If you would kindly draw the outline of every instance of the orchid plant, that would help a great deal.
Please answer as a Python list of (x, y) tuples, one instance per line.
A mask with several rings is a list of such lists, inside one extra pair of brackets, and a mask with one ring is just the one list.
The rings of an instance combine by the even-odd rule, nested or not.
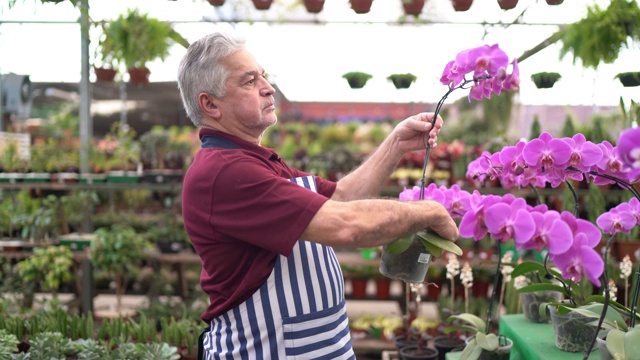
[[(455, 59), (447, 63), (440, 79), (441, 84), (448, 86), (448, 90), (438, 103), (434, 112), (432, 125), (434, 125), (445, 101), (451, 93), (457, 89), (470, 89), (468, 99), (482, 100), (484, 98), (490, 98), (492, 94), (500, 95), (501, 91), (518, 91), (520, 82), (518, 65), (516, 58), (509, 62), (509, 57), (497, 44), (480, 46), (462, 51), (456, 55)], [(462, 250), (452, 242), (443, 239), (431, 232), (422, 231), (417, 234), (422, 240), (425, 246), (434, 256), (441, 256), (443, 249), (458, 255), (462, 255)], [(400, 200), (420, 200), (427, 199), (425, 195), (426, 173), (431, 146), (427, 141), (422, 174), (419, 191), (408, 194), (400, 194)], [(392, 243), (387, 246), (387, 250), (396, 254), (405, 251), (412, 242), (412, 238), (404, 238)], [(507, 73), (507, 68), (511, 68), (511, 73)], [(470, 80), (466, 76), (471, 76)]]

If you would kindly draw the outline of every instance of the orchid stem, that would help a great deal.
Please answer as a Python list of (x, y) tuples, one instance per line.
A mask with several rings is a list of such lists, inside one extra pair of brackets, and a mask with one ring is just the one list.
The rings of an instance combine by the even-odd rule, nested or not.
[(548, 267), (549, 253), (547, 253), (545, 257), (543, 265), (546, 272), (548, 276), (550, 276), (561, 283), (567, 295), (570, 302), (575, 306), (576, 304), (575, 300), (572, 295), (571, 290), (571, 286), (566, 284), (562, 279), (552, 274), (548, 269)]
[(497, 265), (496, 274), (494, 277), (494, 282), (491, 296), (489, 302), (487, 313), (486, 326), (485, 334), (489, 334), (491, 331), (491, 321), (493, 314), (492, 309), (494, 300), (497, 294), (498, 282), (501, 276), (502, 257), (500, 253), (500, 247), (498, 243), (498, 261)]
[[(607, 267), (605, 266), (603, 271), (602, 280), (604, 284), (604, 296), (603, 309), (599, 319), (598, 324), (596, 328), (596, 333), (592, 340), (588, 349), (583, 359), (586, 360), (589, 356), (597, 339), (599, 330), (600, 330), (607, 312), (610, 297), (609, 280), (607, 271)], [(605, 245), (605, 251), (603, 255), (603, 259), (605, 264), (607, 263), (607, 255), (609, 251), (609, 248), (615, 236), (615, 234), (610, 237)]]
[(540, 194), (536, 187), (531, 184), (529, 185), (533, 192), (535, 193), (536, 197), (536, 201), (538, 205), (542, 204), (542, 199)]
[(636, 278), (634, 287), (634, 291), (631, 306), (631, 312), (630, 327), (634, 327), (635, 325), (636, 320), (637, 306), (638, 298), (640, 287), (640, 264), (639, 262), (638, 267), (638, 268), (636, 272)]
[(565, 182), (568, 188), (571, 192), (574, 200), (574, 208), (573, 213), (574, 217), (578, 218), (579, 204), (579, 199), (575, 189), (569, 180), (565, 180)]

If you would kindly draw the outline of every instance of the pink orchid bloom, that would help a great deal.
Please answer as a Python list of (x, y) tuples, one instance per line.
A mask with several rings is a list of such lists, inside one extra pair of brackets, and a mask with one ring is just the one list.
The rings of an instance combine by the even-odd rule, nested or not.
[(517, 59), (512, 60), (513, 68), (513, 69), (511, 74), (507, 75), (504, 81), (503, 82), (503, 89), (509, 91), (519, 91), (520, 78), (519, 75), (519, 68), (517, 63)]
[(536, 225), (535, 231), (531, 239), (523, 243), (516, 243), (517, 246), (526, 249), (532, 249), (538, 251), (542, 251), (546, 247), (551, 255), (560, 254), (568, 250), (571, 246), (573, 242), (573, 234), (569, 225), (562, 220), (560, 214), (556, 211), (548, 211), (546, 212), (530, 212)]
[(584, 234), (586, 237), (586, 244), (591, 247), (594, 247), (600, 243), (602, 234), (600, 230), (592, 223), (586, 220), (577, 218), (571, 213), (567, 211), (561, 212), (561, 218), (570, 228), (573, 234), (574, 238), (579, 234)]
[(623, 131), (619, 137), (617, 144), (618, 151), (620, 158), (627, 167), (634, 169), (640, 169), (640, 127), (628, 129)]
[(637, 223), (636, 219), (633, 214), (631, 214), (628, 203), (624, 203), (616, 207), (601, 215), (597, 218), (596, 222), (605, 234), (611, 234), (622, 233), (629, 234), (631, 230)]
[[(607, 140), (597, 145), (603, 153), (601, 160), (596, 165), (600, 173), (624, 179), (625, 175), (623, 172), (623, 164), (618, 154), (618, 150), (612, 146)], [(611, 184), (615, 183), (615, 181), (607, 179), (601, 176), (594, 176), (593, 182), (598, 185)]]
[(520, 197), (510, 204), (502, 203), (496, 203), (485, 210), (485, 223), (492, 238), (505, 242), (513, 238), (516, 243), (524, 243), (530, 240), (535, 230), (535, 223), (531, 215), (527, 209), (525, 200)]
[(530, 167), (540, 169), (545, 172), (553, 167), (562, 168), (567, 164), (571, 155), (571, 149), (568, 144), (560, 139), (554, 139), (549, 133), (545, 132), (540, 135), (540, 137), (532, 140), (525, 145), (522, 153), (524, 159)]
[(562, 254), (556, 255), (550, 255), (550, 258), (562, 273), (563, 277), (567, 279), (572, 279), (578, 283), (582, 278), (583, 273), (595, 286), (599, 287), (601, 284), (599, 278), (604, 271), (604, 262), (601, 256), (589, 245), (589, 241), (584, 233), (578, 233), (574, 238), (571, 248)]
[(459, 226), (460, 236), (468, 238), (472, 238), (477, 241), (483, 238), (487, 235), (488, 231), (484, 221), (485, 217), (485, 209), (501, 201), (501, 197), (494, 195), (483, 196), (479, 192), (475, 191), (469, 198), (470, 210), (463, 216)]

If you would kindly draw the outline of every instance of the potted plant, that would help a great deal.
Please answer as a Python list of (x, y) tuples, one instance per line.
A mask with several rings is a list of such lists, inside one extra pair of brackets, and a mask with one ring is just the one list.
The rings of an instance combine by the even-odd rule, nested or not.
[(73, 255), (69, 248), (62, 246), (48, 246), (35, 249), (33, 255), (18, 263), (19, 272), (23, 277), (24, 283), (36, 283), (40, 282), (43, 289), (52, 292), (52, 296), (56, 298), (59, 287), (61, 283), (72, 279), (72, 273), (70, 270), (73, 265)]
[(86, 233), (83, 228), (87, 213), (92, 213), (93, 207), (99, 203), (98, 195), (95, 191), (87, 190), (72, 191), (69, 195), (60, 197), (60, 207), (59, 211), (61, 223), (62, 233), (58, 238), (60, 244), (68, 247), (73, 251), (82, 251), (89, 247), (96, 235), (92, 233)]
[(403, 74), (393, 74), (388, 76), (387, 79), (393, 83), (397, 90), (398, 89), (404, 89), (409, 88), (412, 83), (416, 81), (417, 77), (414, 75), (410, 73), (407, 73)]
[(473, 0), (451, 0), (452, 4), (453, 7), (455, 11), (465, 11), (469, 10), (469, 9), (473, 3)]
[(14, 334), (8, 333), (6, 329), (0, 329), (0, 359), (7, 360), (11, 359), (14, 354), (18, 352), (18, 346), (19, 342), (17, 338)]
[(349, 72), (342, 75), (342, 77), (346, 79), (350, 87), (354, 89), (359, 89), (364, 87), (366, 83), (373, 76), (367, 73), (361, 72)]
[(447, 328), (444, 332), (449, 333), (453, 331), (465, 331), (474, 333), (464, 348), (460, 356), (460, 360), (491, 359), (509, 359), (513, 342), (512, 340), (501, 335), (497, 335), (493, 333), (486, 333), (485, 321), (473, 314), (467, 313), (456, 315), (452, 315), (446, 320), (450, 323), (458, 323)]
[(113, 38), (106, 36), (106, 25), (102, 22), (101, 25), (102, 33), (94, 54), (94, 62), (93, 66), (97, 81), (106, 82), (113, 82), (117, 73), (118, 62), (117, 61), (113, 43)]
[(253, 3), (255, 8), (258, 10), (268, 10), (271, 6), (273, 2), (273, 0), (252, 0)]
[(518, 3), (518, 0), (497, 0), (499, 7), (504, 10), (509, 10), (515, 8)]
[(144, 236), (137, 234), (133, 228), (129, 226), (124, 226), (115, 224), (108, 228), (101, 228), (95, 231), (96, 237), (90, 246), (92, 263), (97, 270), (101, 270), (110, 274), (115, 282), (116, 294), (117, 301), (116, 306), (117, 315), (122, 314), (122, 298), (126, 289), (130, 274), (140, 266), (140, 262), (146, 255), (147, 250), (153, 247)]
[(158, 59), (164, 60), (168, 55), (171, 47), (175, 42), (188, 48), (188, 42), (167, 23), (141, 13), (136, 9), (130, 10), (125, 14), (121, 14), (115, 19), (107, 22), (105, 28), (105, 37), (102, 43), (113, 57), (119, 62), (125, 66), (130, 76), (130, 82), (136, 84), (144, 84), (148, 83), (149, 70), (146, 66), (148, 62)]
[(321, 12), (323, 9), (323, 5), (324, 7), (325, 0), (303, 0), (303, 4), (308, 12), (316, 14)]
[(618, 79), (619, 79), (623, 86), (626, 87), (632, 87), (639, 86), (640, 84), (640, 72), (622, 72), (624, 73), (619, 73), (614, 77)]
[(371, 8), (373, 1), (374, 0), (349, 0), (351, 6), (354, 11), (358, 14), (364, 14), (369, 12)]
[(560, 74), (556, 72), (540, 72), (538, 73), (532, 74), (531, 79), (535, 83), (536, 87), (540, 89), (547, 88), (552, 88), (555, 82), (561, 78)]
[(403, 9), (406, 16), (407, 15), (419, 16), (423, 9), (425, 4), (425, 0), (401, 0)]

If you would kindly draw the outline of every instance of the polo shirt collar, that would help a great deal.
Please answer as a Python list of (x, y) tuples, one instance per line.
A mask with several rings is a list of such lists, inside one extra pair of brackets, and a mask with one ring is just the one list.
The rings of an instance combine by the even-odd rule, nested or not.
[(199, 137), (202, 142), (203, 136), (214, 136), (232, 142), (244, 150), (248, 150), (255, 153), (260, 156), (270, 160), (280, 160), (279, 155), (272, 149), (260, 146), (237, 137), (226, 133), (214, 130), (201, 128), (199, 132)]

